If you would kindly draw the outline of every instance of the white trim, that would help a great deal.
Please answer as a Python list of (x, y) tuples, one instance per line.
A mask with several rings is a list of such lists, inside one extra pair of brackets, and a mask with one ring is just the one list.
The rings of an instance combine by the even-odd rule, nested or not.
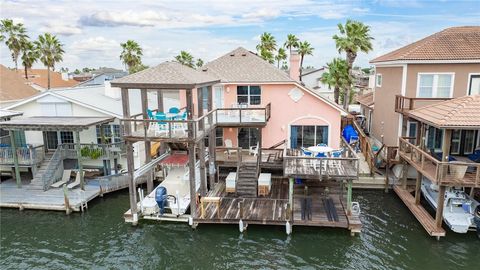
[(407, 81), (408, 69), (408, 65), (402, 65), (402, 79), (401, 92), (402, 96), (406, 96), (406, 87)]
[[(381, 73), (377, 73), (376, 75), (375, 73), (375, 87), (382, 87), (383, 79), (383, 75)], [(378, 79), (380, 76), (380, 82), (379, 84), (379, 79)]]
[(438, 78), (439, 77), (434, 75), (452, 75), (450, 90), (449, 96), (447, 97), (451, 98), (453, 97), (454, 87), (455, 76), (455, 72), (418, 72), (417, 75), (416, 97), (419, 97), (420, 77), (422, 75), (432, 75), (434, 76), (433, 80), (432, 91), (432, 97), (430, 98), (437, 98)]
[(371, 64), (379, 66), (388, 65), (392, 65), (411, 64), (439, 64), (464, 63), (468, 64), (469, 63), (480, 63), (480, 59), (468, 59), (466, 60), (396, 60), (380, 62), (368, 62)]
[(468, 76), (467, 87), (466, 91), (466, 95), (470, 95), (470, 88), (471, 84), (470, 86), (472, 76), (475, 75), (480, 75), (480, 73), (469, 73)]
[[(328, 131), (328, 144), (332, 143), (331, 138), (332, 131), (331, 127), (331, 123), (327, 120), (324, 118), (320, 116), (310, 115), (305, 115), (307, 116), (302, 116), (292, 120), (292, 121), (288, 123), (287, 138), (287, 148), (290, 148), (291, 142), (290, 140), (291, 136), (291, 125), (297, 121), (304, 119), (315, 119), (325, 121), (323, 122), (327, 123)], [(318, 125), (313, 125), (316, 126)]]
[(59, 94), (52, 91), (45, 91), (40, 94), (11, 105), (5, 108), (5, 109), (9, 109), (14, 108), (33, 101), (38, 99), (47, 95), (52, 95), (52, 96), (66, 100), (78, 105), (97, 111), (101, 113), (109, 115), (113, 117), (121, 119), (123, 117), (122, 115), (118, 115), (108, 111), (103, 110), (94, 106), (80, 102), (76, 100)]

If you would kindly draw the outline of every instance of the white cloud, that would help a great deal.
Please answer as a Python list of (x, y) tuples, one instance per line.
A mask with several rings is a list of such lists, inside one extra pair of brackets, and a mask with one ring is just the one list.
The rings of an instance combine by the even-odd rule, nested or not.
[(169, 17), (163, 13), (150, 10), (140, 12), (126, 11), (122, 12), (108, 11), (100, 11), (93, 14), (89, 16), (84, 16), (80, 18), (80, 23), (87, 26), (111, 26), (109, 27), (126, 25), (129, 26), (154, 26), (160, 23), (170, 21)]
[(82, 33), (82, 29), (79, 27), (74, 25), (70, 25), (59, 23), (48, 22), (42, 27), (39, 30), (43, 32), (47, 32), (60, 35), (69, 36)]

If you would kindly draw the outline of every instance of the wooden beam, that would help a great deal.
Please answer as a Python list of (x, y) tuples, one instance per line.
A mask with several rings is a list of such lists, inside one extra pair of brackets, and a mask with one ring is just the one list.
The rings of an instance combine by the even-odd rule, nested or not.
[(439, 188), (439, 192), (437, 202), (437, 206), (435, 218), (436, 226), (437, 228), (441, 228), (442, 226), (443, 217), (444, 203), (445, 198), (446, 186), (440, 185)]
[(84, 175), (82, 158), (81, 151), (81, 147), (79, 131), (75, 131), (75, 140), (76, 148), (77, 160), (78, 168), (80, 175), (80, 188), (85, 191)]
[(403, 159), (402, 160), (402, 188), (406, 190), (407, 188), (407, 182), (408, 166), (409, 166), (407, 162)]
[[(128, 174), (129, 178), (129, 192), (130, 208), (133, 218), (132, 224), (136, 225), (137, 221), (138, 221), (137, 210), (136, 187), (134, 181), (134, 164), (133, 149), (132, 142), (127, 140), (125, 143), (126, 147), (127, 165)], [(127, 119), (130, 118), (130, 108), (129, 101), (128, 88), (122, 88), (121, 90), (122, 98), (123, 118)], [(126, 124), (123, 128), (126, 135), (131, 135), (131, 128), (130, 124)]]
[(290, 178), (289, 179), (289, 191), (288, 196), (290, 208), (293, 204), (293, 200), (294, 184), (294, 178), (292, 177)]
[(188, 150), (189, 164), (188, 162), (189, 170), (189, 174), (190, 194), (190, 208), (191, 216), (195, 218), (196, 212), (196, 196), (195, 175), (195, 162), (196, 164), (195, 155), (195, 144), (193, 143), (188, 143)]
[(21, 178), (19, 168), (19, 164), (18, 160), (16, 144), (15, 137), (15, 131), (11, 130), (10, 129), (9, 133), (11, 144), (12, 154), (14, 163), (15, 177), (14, 175), (17, 185), (17, 187), (20, 188), (22, 187)]
[(415, 192), (415, 204), (419, 205), (420, 204), (421, 192), (422, 175), (418, 170), (417, 173), (416, 183)]
[[(148, 112), (147, 114), (148, 106), (148, 94), (147, 89), (141, 89), (141, 97), (142, 111), (143, 119), (148, 119)], [(145, 159), (145, 163), (149, 163), (151, 160), (151, 143), (148, 139), (144, 141), (145, 147), (144, 145)], [(151, 173), (147, 175), (147, 193), (150, 194), (153, 190), (153, 174)], [(145, 135), (147, 134), (148, 125), (146, 124), (144, 125)]]
[(210, 133), (208, 137), (208, 141), (209, 161), (209, 183), (210, 189), (213, 189), (215, 181), (215, 177), (216, 159), (215, 147), (216, 145), (216, 129), (214, 128), (210, 130)]
[(263, 130), (262, 128), (258, 128), (258, 144), (257, 155), (260, 160), (261, 163), (262, 153), (262, 144), (263, 146), (262, 142), (263, 138), (262, 140), (262, 130)]

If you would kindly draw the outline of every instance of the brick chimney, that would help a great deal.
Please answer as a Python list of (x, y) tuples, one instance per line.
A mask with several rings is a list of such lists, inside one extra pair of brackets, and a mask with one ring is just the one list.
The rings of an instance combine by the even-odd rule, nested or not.
[(291, 79), (298, 81), (300, 81), (300, 55), (299, 55), (297, 50), (292, 50), (290, 54), (290, 64), (289, 75)]

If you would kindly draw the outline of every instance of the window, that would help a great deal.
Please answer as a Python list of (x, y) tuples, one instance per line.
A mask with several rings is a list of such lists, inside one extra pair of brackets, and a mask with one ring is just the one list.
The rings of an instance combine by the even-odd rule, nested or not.
[(419, 74), (418, 78), (417, 97), (430, 98), (434, 98), (451, 97), (453, 90), (453, 86), (454, 74)]
[[(122, 140), (121, 137), (120, 126), (118, 125), (103, 125), (103, 130), (105, 142), (107, 144), (119, 142)], [(96, 126), (97, 143), (100, 144), (102, 143), (102, 139), (99, 125)]]
[(382, 74), (377, 74), (376, 77), (376, 87), (381, 87), (382, 85), (382, 78), (383, 80)]
[[(417, 122), (408, 121), (408, 132), (407, 130), (408, 137), (412, 138), (416, 138), (417, 136), (417, 126), (418, 126)], [(415, 143), (415, 139), (410, 139), (411, 144), (412, 143)]]
[(237, 86), (237, 103), (239, 104), (256, 105), (260, 105), (261, 103), (261, 90), (260, 86)]
[(470, 77), (468, 85), (469, 84), (468, 94), (471, 95), (476, 95), (480, 94), (480, 74), (471, 74)]
[(60, 131), (60, 140), (62, 144), (64, 144), (68, 143), (72, 144), (74, 143), (73, 132), (69, 131)]
[(223, 87), (221, 86), (214, 86), (214, 94), (215, 104), (215, 108), (224, 108), (224, 102), (223, 91)]
[(465, 131), (464, 150), (464, 154), (471, 154), (474, 152), (475, 138), (475, 131), (473, 130), (467, 130)]
[(216, 146), (220, 146), (219, 147), (223, 146), (223, 128), (216, 128)]
[(248, 149), (249, 147), (256, 146), (258, 142), (259, 133), (259, 129), (257, 128), (240, 128), (238, 131), (238, 146), (244, 149)]
[(443, 130), (432, 127), (429, 127), (427, 133), (427, 148), (430, 149), (440, 149), (441, 151), (442, 146), (443, 134)]
[(304, 126), (292, 125), (291, 128), (290, 144), (292, 149), (293, 148), (308, 147), (316, 145), (322, 143), (328, 144), (328, 126)]

